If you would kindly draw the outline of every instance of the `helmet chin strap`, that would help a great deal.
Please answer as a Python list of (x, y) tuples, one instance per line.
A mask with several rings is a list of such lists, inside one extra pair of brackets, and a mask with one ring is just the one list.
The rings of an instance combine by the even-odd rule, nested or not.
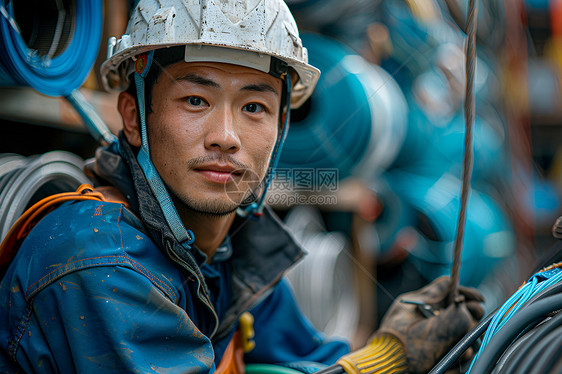
[(193, 232), (185, 228), (168, 192), (163, 182), (151, 160), (148, 141), (146, 122), (144, 79), (149, 70), (153, 58), (154, 50), (144, 55), (138, 56), (136, 63), (136, 71), (134, 75), (137, 93), (141, 131), (141, 136), (142, 144), (138, 154), (137, 159), (147, 179), (148, 183), (156, 198), (161, 208), (165, 218), (176, 240), (186, 249), (190, 249), (195, 239)]
[(284, 106), (287, 110), (281, 133), (276, 143), (269, 165), (265, 181), (265, 186), (258, 202), (253, 202), (245, 208), (239, 207), (237, 210), (237, 214), (242, 217), (260, 218), (263, 214), (264, 204), (268, 189), (274, 177), (281, 153), (287, 134), (289, 126), (290, 116), (291, 90), (291, 83), (290, 74), (286, 73), (286, 79), (284, 80), (286, 85), (286, 102)]

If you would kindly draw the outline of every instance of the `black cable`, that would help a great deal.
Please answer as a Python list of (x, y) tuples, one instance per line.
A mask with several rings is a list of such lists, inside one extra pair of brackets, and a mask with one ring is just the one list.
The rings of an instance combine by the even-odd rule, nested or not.
[(560, 367), (562, 363), (561, 354), (562, 356), (562, 337), (559, 330), (557, 333), (557, 340), (551, 345), (556, 349), (543, 355), (545, 363), (539, 362), (537, 366), (537, 370), (540, 369), (540, 373), (545, 374), (550, 373), (557, 374), (561, 372), (560, 369), (555, 369)]
[(535, 323), (547, 314), (551, 312), (562, 308), (562, 294), (557, 294), (537, 301), (522, 308), (509, 320), (505, 324), (491, 339), (487, 346), (482, 352), (478, 360), (475, 361), (472, 370), (473, 373), (490, 373), (495, 364), (500, 356), (519, 333), (529, 325)]
[[(528, 349), (534, 345), (538, 339), (536, 335), (542, 330), (544, 324), (527, 326), (526, 330), (531, 330), (527, 332), (524, 330), (514, 344), (505, 351), (496, 368), (498, 373), (503, 372), (510, 373), (520, 366), (522, 361), (528, 352)], [(524, 307), (536, 301), (555, 294), (562, 292), (562, 282), (559, 282), (548, 287), (530, 298), (522, 307)], [(540, 336), (545, 336), (542, 332)], [(531, 340), (527, 343), (530, 338)]]
[[(443, 357), (437, 365), (431, 370), (429, 374), (442, 374), (455, 363), (468, 348), (472, 346), (477, 339), (483, 334), (488, 327), (493, 317), (499, 308), (497, 308), (482, 320), (471, 330), (449, 351), (447, 355)], [(562, 282), (559, 282), (543, 290), (532, 297), (525, 303), (523, 307), (543, 298), (562, 292)]]
[(557, 343), (560, 338), (559, 329), (550, 330), (550, 334), (546, 338), (539, 342), (522, 363), (520, 370), (521, 373), (536, 373), (540, 370), (538, 373), (544, 373), (544, 366), (545, 366), (552, 361), (552, 354), (558, 350), (559, 346)]
[(523, 356), (519, 354), (520, 350), (524, 347), (524, 345), (532, 336), (536, 334), (538, 330), (536, 329), (532, 329), (515, 341), (504, 353), (501, 357), (496, 366), (493, 373), (498, 374), (504, 372), (508, 373), (513, 372), (513, 368), (518, 367)]
[[(476, 341), (487, 329), (498, 308), (478, 323), (474, 328), (469, 331), (465, 337), (454, 346), (448, 353), (428, 374), (442, 374), (457, 361), (467, 349), (473, 345)], [(523, 305), (518, 313), (520, 313), (525, 308), (538, 301), (556, 294), (562, 292), (562, 281), (549, 287), (532, 297)], [(320, 374), (344, 373), (343, 367), (341, 371), (327, 371), (328, 369), (332, 369), (334, 367), (330, 367), (316, 373)], [(340, 368), (342, 366), (334, 365)], [(512, 319), (518, 315), (516, 314)]]
[(557, 373), (562, 373), (562, 360), (560, 360), (558, 361), (553, 363), (554, 366), (550, 367), (549, 372), (550, 373), (556, 374)]
[(512, 373), (517, 368), (519, 369), (527, 366), (529, 372), (533, 364), (533, 360), (540, 355), (541, 350), (544, 349), (543, 343), (549, 340), (549, 336), (551, 336), (551, 332), (562, 325), (562, 314), (558, 313), (555, 317), (551, 318), (533, 329), (535, 332), (530, 338), (525, 340), (523, 344), (511, 361), (504, 366), (504, 373)]
[(497, 309), (483, 319), (460, 340), (448, 353), (428, 374), (443, 374), (457, 361), (468, 348), (472, 346), (477, 339), (486, 331), (492, 319), (497, 311)]

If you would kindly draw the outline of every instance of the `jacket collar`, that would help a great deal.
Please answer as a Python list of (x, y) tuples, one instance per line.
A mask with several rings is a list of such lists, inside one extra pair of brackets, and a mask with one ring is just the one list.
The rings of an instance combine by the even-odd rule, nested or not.
[[(292, 235), (272, 210), (266, 207), (263, 216), (258, 220), (237, 217), (229, 232), (233, 252), (232, 256), (233, 274), (239, 293), (259, 295), (278, 280), (284, 272), (305, 254)], [(204, 283), (204, 279), (198, 267), (207, 258), (194, 247), (188, 254), (177, 242), (169, 229), (159, 206), (136, 159), (134, 151), (121, 132), (118, 151), (115, 146), (97, 149), (95, 162), (88, 167), (89, 175), (93, 177), (95, 183), (110, 184), (119, 189), (128, 200), (133, 210), (144, 224), (153, 240), (161, 249), (166, 248), (166, 242), (173, 242), (174, 252), (192, 268)], [(241, 307), (250, 301), (245, 298), (237, 302)], [(242, 296), (235, 294), (235, 298)]]

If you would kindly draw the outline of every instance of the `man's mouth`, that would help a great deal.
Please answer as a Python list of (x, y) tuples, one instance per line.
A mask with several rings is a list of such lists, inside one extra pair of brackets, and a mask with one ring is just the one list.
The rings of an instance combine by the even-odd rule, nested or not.
[(193, 169), (202, 175), (207, 180), (214, 183), (225, 184), (230, 182), (241, 176), (243, 174), (243, 170), (240, 169), (231, 165), (209, 164), (204, 164)]

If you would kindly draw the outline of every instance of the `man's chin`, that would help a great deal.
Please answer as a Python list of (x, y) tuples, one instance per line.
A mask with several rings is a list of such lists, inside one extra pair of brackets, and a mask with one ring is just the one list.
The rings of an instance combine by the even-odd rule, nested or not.
[(197, 214), (214, 217), (220, 217), (229, 215), (236, 211), (239, 206), (246, 206), (249, 199), (248, 194), (237, 193), (229, 195), (220, 194), (209, 196), (192, 196), (173, 194), (174, 198), (173, 199), (175, 204), (181, 204), (184, 208)]
[(236, 211), (237, 206), (224, 207), (220, 206), (221, 207), (211, 206), (204, 206), (202, 207), (189, 207), (192, 211), (201, 215), (209, 216), (214, 217), (220, 217), (224, 216), (229, 215)]
[(185, 201), (184, 203), (188, 209), (194, 212), (202, 215), (218, 217), (229, 215), (236, 211), (239, 205), (229, 201), (226, 202), (214, 200), (212, 201)]

